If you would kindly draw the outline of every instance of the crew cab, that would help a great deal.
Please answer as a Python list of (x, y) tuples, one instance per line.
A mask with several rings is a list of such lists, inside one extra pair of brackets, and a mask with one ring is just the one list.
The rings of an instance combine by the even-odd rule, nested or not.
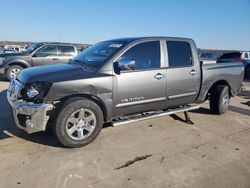
[(64, 63), (78, 54), (77, 48), (75, 45), (66, 43), (41, 42), (40, 43), (36, 43), (34, 44), (24, 52), (7, 54), (0, 54), (0, 74), (4, 75), (7, 79), (11, 79), (15, 76), (23, 69), (30, 67), (37, 66), (54, 64), (59, 63)]
[(57, 138), (61, 144), (67, 147), (80, 147), (92, 142), (100, 132), (104, 123), (113, 121), (132, 114), (139, 114), (143, 112), (182, 108), (191, 103), (201, 103), (209, 99), (211, 112), (215, 114), (223, 114), (228, 109), (231, 97), (235, 96), (239, 91), (243, 80), (244, 68), (241, 63), (226, 63), (202, 65), (199, 61), (198, 53), (193, 39), (164, 37), (142, 37), (140, 38), (125, 38), (110, 40), (98, 43), (85, 50), (67, 63), (26, 69), (20, 72), (11, 82), (7, 94), (8, 100), (13, 109), (13, 113), (17, 126), (29, 133), (43, 131), (51, 124)]

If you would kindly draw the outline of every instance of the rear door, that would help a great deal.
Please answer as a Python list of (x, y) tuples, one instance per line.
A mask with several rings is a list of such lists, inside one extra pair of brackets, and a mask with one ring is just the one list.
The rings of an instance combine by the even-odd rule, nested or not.
[(151, 41), (147, 42), (144, 42), (137, 44), (126, 51), (121, 56), (117, 61), (122, 60), (130, 60), (135, 62), (134, 66), (124, 68), (120, 74), (115, 74), (114, 79), (113, 87), (114, 95), (114, 113), (116, 116), (130, 114), (144, 111), (153, 110), (163, 109), (165, 107), (166, 93), (166, 70), (161, 69), (161, 54), (160, 41)]
[(75, 50), (74, 46), (70, 46), (70, 45), (68, 46), (58, 46), (58, 50), (59, 54), (60, 62), (64, 63), (69, 61), (69, 59), (73, 58), (75, 55)]
[(199, 62), (195, 62), (194, 59), (195, 54), (192, 53), (191, 47), (189, 42), (181, 41), (166, 41), (167, 49), (167, 58), (168, 62), (167, 75), (167, 98), (166, 103), (167, 107), (173, 107), (178, 106), (184, 104), (196, 102), (195, 101), (199, 91), (201, 75)]
[(33, 66), (47, 65), (52, 64), (60, 63), (59, 54), (56, 45), (46, 45), (42, 47), (35, 52), (32, 57)]

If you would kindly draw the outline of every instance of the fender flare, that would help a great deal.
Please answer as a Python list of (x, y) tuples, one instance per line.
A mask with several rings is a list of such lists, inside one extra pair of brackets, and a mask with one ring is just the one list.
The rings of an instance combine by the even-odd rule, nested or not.
[(5, 63), (5, 72), (8, 68), (9, 67), (13, 65), (18, 65), (23, 67), (24, 68), (28, 68), (32, 66), (26, 61), (22, 59), (12, 59), (8, 61)]

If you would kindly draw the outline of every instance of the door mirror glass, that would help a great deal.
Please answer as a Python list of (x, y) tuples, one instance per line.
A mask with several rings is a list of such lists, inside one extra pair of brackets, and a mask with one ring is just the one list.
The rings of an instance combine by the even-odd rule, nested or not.
[(135, 60), (131, 59), (122, 59), (118, 61), (118, 69), (120, 69), (122, 71), (130, 70), (134, 70), (135, 68)]

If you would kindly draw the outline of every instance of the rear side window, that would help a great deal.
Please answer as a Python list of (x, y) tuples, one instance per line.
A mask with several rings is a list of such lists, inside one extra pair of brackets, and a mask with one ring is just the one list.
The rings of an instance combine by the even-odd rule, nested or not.
[(239, 58), (241, 57), (241, 53), (239, 52), (235, 52), (237, 53), (228, 53), (224, 54), (219, 58), (222, 59), (226, 59)]
[(180, 67), (191, 66), (192, 64), (192, 56), (190, 44), (187, 42), (171, 41), (167, 41), (167, 45), (169, 62), (169, 67)]
[(60, 55), (63, 56), (73, 56), (74, 54), (74, 47), (72, 46), (58, 46), (58, 50)]
[(154, 41), (150, 42), (146, 42), (138, 44), (131, 48), (127, 51), (121, 56), (120, 60), (131, 60), (135, 62), (135, 64), (131, 67), (128, 69), (133, 70), (145, 69), (156, 68), (160, 68), (160, 42), (158, 41)]

